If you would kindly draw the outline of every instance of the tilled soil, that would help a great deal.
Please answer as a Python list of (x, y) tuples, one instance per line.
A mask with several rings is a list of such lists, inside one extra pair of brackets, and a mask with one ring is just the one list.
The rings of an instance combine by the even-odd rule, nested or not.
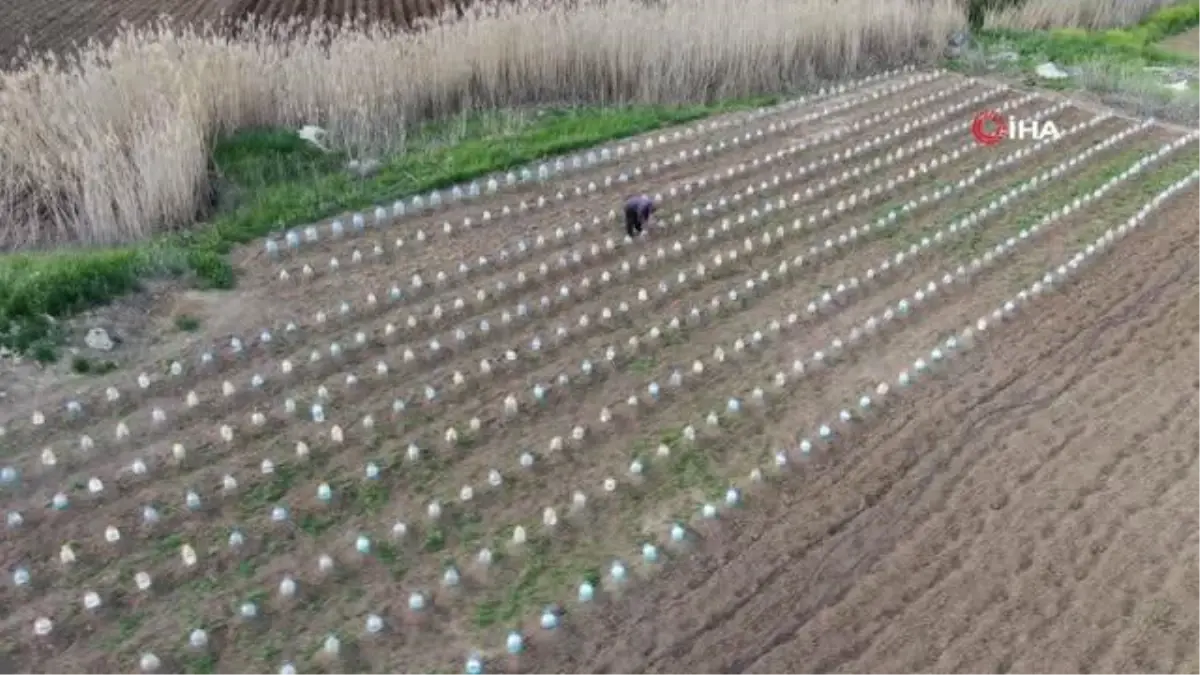
[(363, 19), (408, 29), (415, 21), (438, 16), (450, 8), (466, 9), (473, 0), (277, 0), (157, 0), (153, 2), (134, 0), (80, 0), (30, 3), (14, 1), (0, 4), (0, 69), (6, 69), (25, 44), (34, 53), (54, 52), (61, 55), (93, 39), (103, 41), (113, 38), (123, 22), (143, 27), (165, 16), (179, 24), (200, 26), (237, 27), (250, 18), (279, 23), (324, 20), (334, 23)]
[(597, 612), (569, 622), (569, 636), (541, 643), (542, 651), (523, 668), (543, 672), (1194, 672), (1197, 662), (1197, 373), (1198, 273), (1194, 190), (1127, 243), (1127, 251), (962, 361), (927, 389), (906, 400), (880, 426), (755, 495), (755, 507), (731, 515), (709, 530), (693, 552), (658, 578)]
[[(151, 652), (172, 672), (271, 672), (290, 662), (301, 672), (444, 671), (478, 650), (490, 670), (578, 671), (907, 670), (1174, 668), (1195, 662), (1195, 608), (1178, 604), (1180, 583), (1195, 596), (1195, 495), (1167, 480), (1194, 475), (1195, 364), (1195, 247), (1185, 238), (1196, 218), (1193, 190), (1060, 295), (1037, 303), (891, 406), (839, 424), (836, 415), (940, 341), (988, 312), (1136, 209), (1195, 164), (1188, 145), (1036, 231), (1030, 227), (1147, 157), (1179, 134), (946, 75), (876, 98), (853, 91), (713, 134), (727, 138), (825, 109), (819, 120), (633, 181), (663, 193), (666, 225), (627, 245), (607, 213), (625, 195), (619, 184), (557, 202), (555, 194), (632, 167), (629, 161), (482, 198), (394, 226), (309, 244), (272, 262), (256, 247), (236, 254), (248, 281), (222, 301), (229, 311), (201, 349), (156, 348), (106, 378), (29, 398), (2, 412), (13, 480), (3, 487), (9, 518), (0, 559), (15, 581), (0, 587), (0, 655), (24, 671), (130, 671)], [(1015, 115), (1048, 114), (1068, 135), (1047, 144), (1013, 140), (991, 149), (972, 144), (967, 127), (977, 108), (1007, 104)], [(1048, 647), (1063, 626), (1095, 643), (1070, 663)], [(730, 485), (746, 490), (746, 506), (712, 520), (698, 519), (701, 504), (719, 504)], [(1131, 587), (1116, 618), (1088, 604), (1117, 597), (1088, 588), (1102, 579)], [(824, 423), (835, 426), (837, 441), (802, 454), (800, 439)], [(443, 231), (486, 210), (499, 216), (479, 232)], [(391, 239), (428, 232), (417, 256), (396, 254)], [(528, 653), (504, 657), (507, 632), (524, 631)], [(538, 628), (547, 604), (566, 613), (557, 632)], [(672, 523), (694, 526), (695, 542), (669, 542)], [(762, 482), (779, 452), (792, 460), (783, 477)], [(502, 208), (546, 196), (548, 205), (501, 217)], [(638, 562), (645, 544), (658, 544), (669, 563)], [(614, 559), (627, 563), (631, 578), (616, 584), (607, 575)], [(573, 601), (582, 580), (596, 584), (595, 601)], [(1148, 521), (1168, 506), (1178, 518), (1168, 526)], [(1152, 467), (1136, 448), (1152, 445), (1163, 453)], [(50, 635), (32, 635), (37, 618), (53, 620)], [(702, 137), (675, 143), (670, 152), (704, 146)], [(1138, 566), (1118, 553), (1137, 549)], [(188, 646), (198, 629), (208, 644)]]
[(17, 59), (24, 48), (36, 55), (51, 52), (62, 55), (84, 45), (90, 40), (108, 41), (114, 37), (123, 22), (143, 27), (165, 15), (180, 24), (200, 24), (217, 22), (223, 12), (231, 8), (232, 0), (121, 0), (73, 0), (54, 2), (0, 2), (0, 70), (8, 69), (12, 60)]

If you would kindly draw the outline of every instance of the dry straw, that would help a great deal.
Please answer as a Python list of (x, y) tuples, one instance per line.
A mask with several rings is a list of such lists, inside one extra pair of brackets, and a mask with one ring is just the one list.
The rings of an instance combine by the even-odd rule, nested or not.
[[(465, 21), (431, 20), (416, 36), (381, 26), (358, 26), (335, 34), (295, 25), (270, 29), (247, 26), (235, 36), (207, 29), (177, 29), (165, 23), (121, 30), (111, 45), (89, 44), (76, 55), (33, 62), (16, 71), (0, 73), (0, 251), (70, 242), (107, 243), (139, 239), (159, 229), (189, 225), (209, 194), (207, 163), (216, 134), (254, 125), (291, 126), (314, 123), (328, 127), (333, 142), (353, 153), (403, 151), (406, 128), (467, 110), (553, 103), (691, 102), (785, 90), (815, 79), (835, 78), (868, 69), (929, 60), (940, 54), (946, 36), (966, 23), (959, 0), (610, 0), (606, 2), (526, 3), (478, 6)], [(998, 14), (994, 22), (1007, 25), (1109, 25), (1138, 19), (1162, 0), (1032, 0), (1023, 10)]]
[(434, 21), (417, 35), (399, 34), (386, 27), (359, 27), (325, 39), (312, 33), (287, 41), (284, 29), (246, 29), (236, 39), (208, 30), (179, 30), (164, 24), (121, 31), (111, 46), (91, 45), (71, 60), (46, 60), (0, 76), (0, 248), (17, 248), (65, 241), (112, 242), (139, 238), (165, 226), (189, 224), (207, 193), (207, 160), (215, 133), (256, 125), (324, 124), (342, 147), (372, 151), (402, 149), (406, 127), (473, 108), (492, 108), (552, 102), (684, 102), (785, 90), (804, 82), (936, 57), (949, 33), (964, 23), (954, 0), (680, 0), (656, 4), (624, 0), (566, 8), (511, 5), (490, 8), (460, 22)]

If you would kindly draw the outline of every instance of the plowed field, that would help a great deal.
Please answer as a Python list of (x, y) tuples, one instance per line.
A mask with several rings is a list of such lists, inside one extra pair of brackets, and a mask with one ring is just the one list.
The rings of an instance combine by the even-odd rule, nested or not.
[(6, 68), (25, 43), (35, 52), (64, 50), (92, 39), (111, 39), (123, 22), (144, 25), (166, 16), (181, 24), (201, 25), (205, 23), (235, 26), (252, 15), (267, 22), (308, 21), (322, 19), (335, 23), (359, 18), (410, 27), (416, 19), (439, 16), (450, 8), (464, 9), (471, 4), (470, 0), (122, 0), (73, 0), (69, 2), (0, 2), (0, 68)]
[(445, 0), (305, 0), (298, 2), (291, 0), (236, 0), (230, 11), (233, 17), (254, 16), (267, 21), (287, 21), (295, 18), (306, 20), (321, 19), (336, 23), (346, 19), (364, 18), (368, 20), (410, 26), (418, 19), (438, 16), (449, 8), (463, 9), (470, 4), (470, 0), (449, 1)]
[[(636, 139), (440, 193), (313, 225), (237, 255), (244, 279), (227, 304), (237, 308), (237, 330), (192, 353), (154, 353), (81, 391), (45, 393), (5, 409), (0, 493), (5, 501), (2, 655), (16, 672), (397, 672), (666, 672), (1194, 670), (1197, 666), (1197, 386), (1198, 358), (1197, 135), (1101, 113), (1057, 98), (939, 72), (874, 77), (805, 101)], [(980, 145), (970, 131), (980, 110), (1054, 122), (1058, 135)], [(659, 217), (643, 237), (627, 241), (616, 210), (633, 191), (660, 198)]]
[(7, 68), (21, 46), (26, 45), (35, 52), (68, 50), (73, 44), (81, 45), (91, 39), (110, 40), (124, 20), (139, 26), (151, 22), (164, 15), (183, 23), (199, 23), (216, 21), (222, 12), (231, 8), (229, 0), (134, 0), (117, 3), (112, 0), (72, 0), (68, 2), (0, 2), (0, 68)]

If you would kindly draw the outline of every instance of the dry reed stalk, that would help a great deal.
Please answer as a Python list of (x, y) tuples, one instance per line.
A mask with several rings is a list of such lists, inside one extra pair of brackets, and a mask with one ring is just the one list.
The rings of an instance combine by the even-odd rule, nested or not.
[(217, 133), (257, 125), (290, 126), (313, 122), (327, 127), (335, 144), (353, 151), (401, 151), (407, 127), (475, 108), (497, 108), (544, 103), (679, 103), (781, 91), (815, 79), (838, 78), (867, 69), (931, 60), (939, 54), (948, 35), (966, 21), (955, 0), (671, 0), (651, 5), (638, 0), (612, 0), (601, 3), (578, 2), (569, 7), (535, 2), (478, 7), (463, 20), (431, 19), (415, 35), (380, 25), (355, 27), (337, 32), (248, 25), (235, 36), (212, 29), (178, 29), (165, 22), (142, 28), (124, 27), (111, 45), (90, 44), (73, 58), (43, 58), (0, 78), (0, 250), (68, 242), (107, 243), (139, 239), (166, 228), (189, 225), (206, 193), (209, 147)]

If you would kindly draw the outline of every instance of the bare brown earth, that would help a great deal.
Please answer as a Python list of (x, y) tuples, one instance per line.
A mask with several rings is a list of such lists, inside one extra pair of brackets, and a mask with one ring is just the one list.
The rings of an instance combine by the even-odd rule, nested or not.
[[(1019, 101), (1023, 93), (944, 75), (891, 92), (878, 84), (668, 146), (659, 158), (823, 111), (821, 117), (637, 179), (638, 191), (663, 192), (662, 227), (626, 247), (609, 213), (632, 187), (604, 180), (653, 158), (624, 161), (301, 248), (272, 261), (258, 245), (235, 254), (244, 284), (221, 297), (162, 293), (125, 317), (146, 329), (112, 354), (118, 370), (105, 376), (15, 382), (1, 412), (0, 464), (21, 472), (0, 494), (22, 523), (1, 530), (0, 569), (30, 573), (30, 584), (0, 583), (0, 670), (23, 672), (129, 672), (150, 652), (171, 672), (276, 672), (288, 661), (301, 672), (446, 672), (479, 649), (491, 671), (1097, 670), (1194, 668), (1196, 661), (1196, 192), (1178, 195), (1154, 226), (1128, 239), (1059, 296), (1041, 300), (893, 405), (844, 426), (835, 415), (1115, 224), (1196, 164), (1190, 145), (971, 275), (955, 271), (1180, 135), (1157, 125), (1101, 149), (1097, 144), (1135, 123), (1115, 117), (1081, 128), (1096, 111), (1070, 105), (1050, 117), (1071, 134), (1010, 164), (996, 164), (1033, 141), (977, 147), (965, 128), (979, 109)], [(1052, 165), (1091, 148), (1094, 153), (962, 234), (934, 233)], [(849, 340), (850, 331), (948, 273), (956, 280), (877, 333)], [(703, 522), (694, 516), (733, 484), (747, 490), (744, 510)], [(825, 422), (837, 427), (838, 441), (802, 458), (797, 441)], [(506, 632), (516, 628), (529, 637), (530, 653), (513, 661), (503, 657)], [(694, 526), (693, 552), (668, 545), (671, 522)], [(787, 476), (749, 482), (752, 469), (772, 475), (777, 450), (792, 453)], [(558, 633), (538, 629), (539, 614), (550, 603), (566, 611)], [(911, 201), (914, 211), (886, 228), (859, 229)], [(1016, 105), (1014, 115), (1048, 111), (1059, 99), (1039, 96)], [(574, 590), (586, 578), (602, 584), (595, 603), (579, 604)], [(667, 564), (641, 564), (639, 552), (647, 541), (662, 545)], [(182, 313), (201, 321), (188, 338), (164, 330)], [(613, 587), (605, 574), (619, 557), (636, 579)], [(806, 307), (851, 279), (856, 282), (816, 315)], [(923, 199), (978, 171), (978, 180), (939, 200)], [(409, 612), (412, 592), (425, 593), (430, 607)], [(33, 635), (38, 617), (54, 620), (50, 636)], [(370, 614), (384, 621), (380, 635), (364, 631)], [(336, 656), (321, 649), (329, 634), (342, 641)], [(195, 629), (207, 631), (206, 647), (188, 646)], [(800, 359), (808, 370), (774, 385)], [(286, 578), (298, 583), (294, 598), (280, 595)], [(84, 609), (87, 592), (97, 593), (102, 607)], [(462, 584), (441, 585), (451, 564)], [(544, 403), (533, 401), (534, 385), (549, 387)], [(875, 275), (900, 252), (906, 262)], [(726, 413), (730, 396), (746, 408)]]
[(471, 0), (111, 0), (47, 0), (35, 2), (13, 0), (0, 3), (0, 69), (7, 68), (23, 46), (38, 54), (48, 51), (63, 53), (90, 40), (111, 40), (123, 23), (145, 26), (165, 16), (180, 25), (200, 26), (207, 24), (219, 26), (236, 25), (251, 16), (277, 22), (324, 20), (336, 23), (348, 19), (364, 19), (408, 27), (419, 19), (439, 16), (449, 8), (458, 8), (460, 13), (471, 4)]
[(181, 23), (200, 23), (216, 21), (229, 4), (229, 0), (50, 0), (44, 2), (28, 2), (15, 0), (0, 3), (0, 68), (7, 68), (23, 47), (37, 54), (48, 51), (63, 52), (92, 40), (110, 40), (122, 24), (147, 25), (163, 15)]
[(903, 404), (879, 427), (762, 492), (755, 508), (735, 514), (708, 532), (697, 550), (653, 583), (570, 625), (570, 636), (548, 647), (527, 669), (539, 672), (1195, 672), (1197, 668), (1197, 343), (1198, 305), (1195, 190), (1129, 243), (1129, 253), (1097, 270), (1070, 292), (1050, 300), (1022, 325), (956, 364), (954, 372)]

